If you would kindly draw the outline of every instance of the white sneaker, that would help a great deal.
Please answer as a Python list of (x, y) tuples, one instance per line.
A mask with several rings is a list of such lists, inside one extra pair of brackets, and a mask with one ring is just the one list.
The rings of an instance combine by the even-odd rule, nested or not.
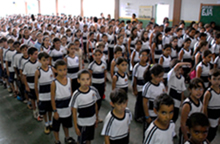
[(33, 113), (34, 118), (37, 119), (38, 118), (38, 114), (36, 110), (34, 110)]
[(26, 104), (27, 104), (28, 101), (26, 99), (22, 102)]
[(9, 97), (12, 97), (13, 95), (14, 94), (9, 94)]

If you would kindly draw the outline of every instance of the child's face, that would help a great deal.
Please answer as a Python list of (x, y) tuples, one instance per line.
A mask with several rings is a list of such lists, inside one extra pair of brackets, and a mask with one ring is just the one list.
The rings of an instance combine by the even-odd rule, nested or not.
[(181, 36), (182, 34), (182, 30), (180, 30), (177, 32), (177, 36)]
[(39, 34), (37, 38), (39, 39), (37, 40), (42, 40), (43, 36), (42, 34)]
[(164, 54), (167, 56), (169, 56), (171, 53), (171, 48), (167, 48), (164, 50)]
[(105, 42), (109, 41), (108, 40), (108, 37), (106, 36), (105, 36), (101, 39)]
[(190, 139), (192, 139), (190, 140), (197, 144), (198, 142), (198, 144), (204, 142), (202, 141), (206, 140), (207, 134), (208, 136), (208, 131), (209, 127), (205, 126), (200, 126), (198, 125), (193, 127), (189, 130), (191, 137)]
[(22, 51), (23, 55), (27, 55), (27, 51), (28, 49), (27, 48), (23, 48)]
[(157, 111), (155, 108), (154, 111), (157, 115), (157, 119), (159, 123), (160, 122), (163, 126), (165, 126), (169, 125), (170, 121), (173, 117), (174, 111), (174, 105), (170, 105), (170, 106), (163, 104), (159, 107), (161, 108)]
[(184, 42), (184, 46), (187, 48), (189, 48), (189, 47), (191, 43), (191, 41), (186, 41), (188, 42)]
[(197, 99), (200, 99), (203, 94), (204, 89), (202, 83), (197, 84), (200, 86), (196, 88), (192, 88), (190, 91), (192, 96)]
[(58, 67), (57, 65), (56, 71), (58, 75), (58, 76), (63, 77), (65, 77), (67, 74), (67, 66), (65, 65), (59, 65)]
[(79, 48), (80, 44), (79, 42), (75, 42), (75, 48)]
[(117, 51), (119, 52), (116, 52), (115, 57), (117, 58), (122, 56), (122, 52), (121, 51)]
[(30, 54), (30, 58), (33, 60), (37, 60), (38, 56), (38, 51), (35, 51), (31, 56)]
[(211, 80), (210, 81), (213, 86), (220, 86), (220, 75), (216, 77), (215, 76), (211, 76)]
[(119, 113), (123, 113), (125, 110), (127, 106), (127, 102), (129, 101), (124, 101), (126, 102), (119, 103), (121, 104), (117, 103), (112, 104), (112, 105), (116, 111), (121, 112)]
[(195, 32), (197, 32), (195, 30), (191, 30), (189, 34), (192, 38), (193, 37), (195, 36)]
[(62, 44), (66, 44), (67, 43), (67, 39), (66, 38), (62, 38), (61, 40)]
[(159, 35), (158, 38), (161, 42), (162, 40), (162, 35)]
[(70, 46), (72, 47), (68, 48), (69, 54), (74, 54), (75, 52), (75, 47), (74, 46)]
[(85, 73), (87, 74), (81, 74), (80, 78), (76, 80), (78, 81), (79, 84), (80, 82), (81, 87), (84, 87), (85, 88), (90, 86), (91, 79), (89, 74)]
[(139, 51), (141, 49), (142, 45), (142, 43), (138, 42), (136, 45), (136, 50)]
[(45, 46), (46, 45), (49, 45), (50, 41), (49, 37), (48, 39), (47, 37), (44, 41)]
[(123, 61), (121, 64), (117, 65), (118, 69), (123, 72), (126, 72), (127, 68), (127, 62)]
[(13, 43), (8, 43), (8, 45), (10, 48), (13, 47)]
[(49, 58), (42, 57), (44, 58), (40, 58), (42, 59), (40, 60), (39, 61), (43, 67), (44, 67), (48, 66), (49, 62)]
[(94, 59), (99, 62), (100, 62), (103, 54), (99, 53), (101, 52), (96, 52), (94, 55)]
[(157, 76), (156, 76), (153, 74), (151, 74), (152, 79), (157, 83), (159, 83), (163, 81), (163, 78), (164, 72), (161, 73)]
[(55, 48), (58, 49), (59, 49), (61, 44), (60, 41), (58, 41), (53, 44), (55, 44)]
[(122, 43), (123, 43), (124, 37), (122, 35), (119, 39), (119, 42)]
[(148, 32), (145, 32), (143, 36), (145, 37), (143, 38), (148, 38)]
[(140, 60), (144, 62), (146, 62), (148, 58), (148, 53), (146, 52), (142, 52), (140, 56)]
[(175, 38), (172, 42), (173, 47), (176, 47), (178, 43), (178, 40), (176, 39)]
[(211, 61), (212, 55), (213, 54), (210, 54), (203, 59), (208, 63)]
[(90, 37), (90, 39), (92, 39), (93, 41), (94, 37), (94, 35), (93, 33)]

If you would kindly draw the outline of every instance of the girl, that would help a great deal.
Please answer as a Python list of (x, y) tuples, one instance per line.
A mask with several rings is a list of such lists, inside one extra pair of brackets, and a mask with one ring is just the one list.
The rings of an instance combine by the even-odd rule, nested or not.
[(196, 30), (194, 28), (190, 28), (189, 31), (188, 39), (189, 37), (191, 40), (190, 49), (193, 51), (194, 46), (197, 41), (195, 37), (194, 37), (196, 33)]
[(23, 36), (21, 40), (21, 44), (27, 44), (30, 39), (29, 31), (30, 30), (26, 29), (25, 28)]
[(216, 69), (215, 69), (211, 71), (211, 77), (210, 75), (209, 80), (211, 84), (211, 85), (205, 93), (204, 95), (203, 106), (203, 110), (204, 114), (208, 117), (210, 122), (210, 126), (207, 138), (211, 143), (214, 138), (215, 138), (217, 131), (219, 123), (220, 113), (219, 114), (220, 108), (220, 98), (219, 100), (220, 94), (220, 86), (219, 88), (220, 82), (220, 71)]
[(123, 44), (125, 47), (127, 51), (127, 37), (125, 33), (125, 29), (123, 28), (122, 27), (119, 31), (119, 34), (117, 35), (123, 35)]
[(41, 48), (43, 37), (42, 33), (38, 32), (37, 35), (37, 41), (34, 46), (35, 47), (38, 49), (39, 52), (41, 50)]
[(66, 31), (67, 44), (71, 43), (73, 39), (72, 32), (71, 34), (71, 29), (68, 28)]
[(171, 41), (171, 59), (176, 59), (178, 56), (178, 47), (177, 42), (178, 44), (178, 38), (177, 37), (173, 37)]
[(78, 39), (77, 38), (74, 42), (75, 48), (75, 55), (78, 56), (79, 59), (80, 69), (84, 69), (84, 65), (83, 56), (83, 52), (81, 48), (80, 47), (80, 43)]
[(208, 49), (208, 42), (206, 41), (203, 41), (199, 42), (199, 44), (197, 48), (196, 48), (194, 52), (193, 57), (195, 57), (195, 65), (196, 65), (200, 62), (202, 61), (202, 54), (204, 51), (204, 50)]
[(142, 41), (141, 40), (137, 40), (135, 44), (136, 49), (132, 52), (131, 56), (130, 67), (130, 71), (132, 71), (135, 64), (139, 62), (140, 61), (139, 56), (139, 52), (142, 46)]
[(54, 66), (56, 61), (59, 59), (63, 59), (63, 54), (60, 47), (61, 46), (61, 42), (59, 38), (54, 38), (53, 41), (53, 46), (51, 48), (49, 53), (50, 57), (50, 65)]
[(94, 39), (97, 40), (97, 33), (95, 29), (94, 25), (90, 25), (89, 29), (89, 33), (92, 32), (94, 33)]
[(131, 53), (135, 48), (135, 44), (138, 39), (137, 32), (137, 28), (135, 27), (133, 27), (131, 31), (131, 34), (128, 40), (128, 53), (130, 57)]
[(127, 68), (127, 60), (125, 58), (121, 57), (119, 57), (116, 61), (116, 65), (118, 69), (117, 73), (115, 73), (112, 79), (112, 90), (114, 90), (117, 86), (117, 88), (121, 88), (121, 89), (125, 90), (126, 94), (128, 91), (128, 76), (126, 72)]
[(43, 41), (41, 47), (41, 51), (43, 51), (47, 53), (51, 52), (50, 51), (50, 38), (47, 36), (46, 35), (43, 39)]
[[(191, 39), (190, 38), (186, 38), (184, 42), (184, 47), (180, 50), (179, 54), (179, 58), (178, 59), (183, 62), (187, 62), (192, 63), (191, 49), (189, 49), (191, 43)], [(182, 67), (184, 72), (183, 76), (185, 77), (186, 82), (189, 82), (189, 78), (188, 73), (190, 72), (190, 68), (186, 66), (184, 66)]]
[(80, 42), (80, 48), (82, 48), (83, 44), (82, 38), (81, 31), (78, 29), (75, 34), (75, 37), (73, 41), (75, 41), (77, 38)]
[(187, 121), (188, 131), (190, 133), (190, 137), (189, 140), (185, 141), (185, 143), (183, 144), (209, 144), (208, 140), (206, 138), (208, 133), (209, 125), (210, 125), (207, 117), (202, 113), (193, 113), (189, 118)]
[(11, 38), (15, 41), (19, 40), (18, 39), (17, 30), (14, 28), (12, 31), (12, 33)]
[(147, 82), (143, 87), (142, 95), (143, 97), (143, 105), (145, 117), (144, 122), (143, 129), (144, 127), (144, 133), (150, 123), (152, 122), (152, 120), (156, 119), (157, 115), (154, 113), (153, 108), (153, 103), (157, 96), (158, 96), (162, 93), (165, 92), (165, 87), (163, 83), (162, 84), (163, 79), (164, 71), (163, 67), (160, 65), (156, 64), (151, 67), (152, 66), (148, 66), (144, 73), (144, 81)]
[(211, 68), (211, 64), (210, 63), (212, 56), (212, 54), (210, 50), (205, 50), (203, 53), (203, 60), (197, 65), (196, 70), (196, 76), (197, 78), (201, 78), (203, 81), (206, 89), (207, 88), (208, 88), (209, 83), (208, 76), (209, 78), (209, 73)]
[(167, 74), (170, 70), (171, 56), (170, 57), (171, 51), (171, 45), (167, 44), (166, 43), (163, 49), (163, 53), (160, 58), (159, 60), (159, 64), (164, 68), (164, 74), (163, 78), (165, 86), (167, 86)]
[(59, 38), (63, 38), (61, 37), (65, 36), (65, 28), (63, 27), (60, 28)]
[(64, 55), (68, 54), (67, 53), (67, 47), (68, 49), (67, 41), (67, 37), (66, 36), (62, 36), (61, 41), (61, 47), (60, 47), (63, 54)]
[(142, 45), (142, 49), (150, 49), (149, 42), (149, 36), (148, 38), (149, 31), (145, 31), (145, 29), (142, 33), (141, 37)]
[(196, 112), (201, 112), (202, 108), (202, 103), (200, 99), (202, 97), (204, 89), (203, 81), (199, 78), (195, 78), (191, 80), (188, 88), (190, 92), (190, 96), (184, 100), (183, 105), (182, 103), (181, 120), (180, 119), (181, 124), (179, 136), (180, 140), (179, 142), (180, 144), (184, 142), (182, 141), (187, 141), (189, 138), (187, 134), (187, 127), (186, 122), (190, 115)]
[(109, 62), (111, 62), (114, 56), (114, 47), (116, 43), (116, 38), (113, 32), (113, 27), (111, 24), (108, 28), (108, 32), (106, 34), (108, 37), (108, 56)]
[(115, 48), (119, 46), (120, 48), (121, 46), (122, 52), (122, 56), (125, 57), (126, 57), (126, 48), (123, 43), (124, 39), (124, 35), (118, 35), (117, 42), (117, 44), (113, 47)]
[(160, 32), (156, 34), (153, 44), (151, 50), (151, 55), (153, 64), (158, 63), (160, 56), (162, 53), (162, 32), (161, 34)]
[(91, 32), (89, 35), (89, 38), (87, 44), (87, 51), (88, 57), (91, 63), (93, 60), (92, 54), (94, 49), (95, 49), (96, 41), (94, 39), (94, 33)]
[(77, 74), (80, 69), (79, 57), (75, 55), (75, 47), (73, 43), (70, 43), (68, 47), (68, 54), (64, 59), (65, 63), (66, 61), (67, 67), (67, 75), (72, 81), (72, 92), (73, 92), (77, 89), (78, 89), (80, 85), (79, 84), (77, 81)]

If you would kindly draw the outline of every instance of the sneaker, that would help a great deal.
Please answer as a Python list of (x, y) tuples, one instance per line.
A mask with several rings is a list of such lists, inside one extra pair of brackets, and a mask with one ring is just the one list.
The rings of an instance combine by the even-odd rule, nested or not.
[(66, 144), (76, 144), (76, 141), (71, 137), (67, 138), (68, 139), (65, 138), (64, 140)]
[(39, 122), (43, 121), (43, 119), (39, 114), (37, 117), (37, 121)]
[(51, 131), (49, 126), (47, 126), (46, 128), (45, 126), (44, 132), (45, 134), (49, 134), (50, 132)]
[(55, 141), (55, 144), (61, 144), (61, 142), (60, 141), (56, 142), (58, 141)]
[(13, 96), (12, 92), (10, 95), (9, 93), (9, 97), (12, 97)]
[(22, 102), (26, 104), (27, 104), (28, 101), (26, 99)]
[(38, 117), (36, 114), (36, 111), (33, 111), (33, 116), (36, 120)]

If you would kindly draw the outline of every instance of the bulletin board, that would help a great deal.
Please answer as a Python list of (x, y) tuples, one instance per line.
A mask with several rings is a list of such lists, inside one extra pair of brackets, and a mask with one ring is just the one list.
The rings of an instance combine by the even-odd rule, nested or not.
[(153, 15), (153, 6), (140, 6), (139, 9), (139, 16), (137, 17), (142, 18), (151, 18)]

